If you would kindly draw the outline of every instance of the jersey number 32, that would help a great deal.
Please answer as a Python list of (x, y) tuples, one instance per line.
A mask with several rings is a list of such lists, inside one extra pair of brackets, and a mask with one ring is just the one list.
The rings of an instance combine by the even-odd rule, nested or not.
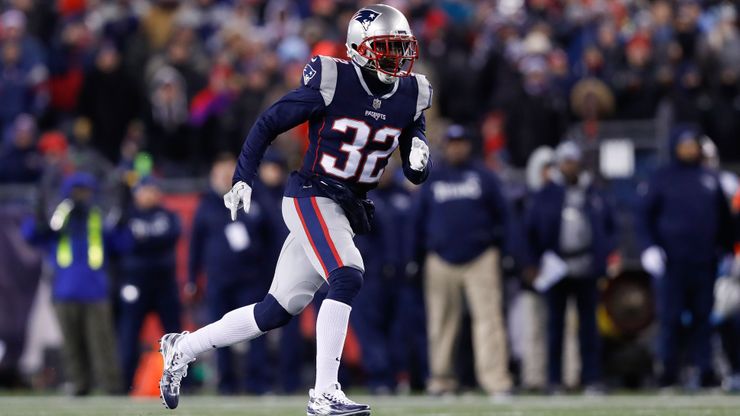
[[(398, 145), (398, 139), (402, 130), (390, 127), (383, 127), (376, 130), (372, 136), (372, 140), (368, 141), (372, 133), (371, 128), (368, 124), (361, 120), (342, 118), (334, 121), (332, 130), (347, 134), (349, 129), (354, 131), (354, 137), (352, 141), (341, 144), (340, 150), (348, 155), (345, 166), (340, 167), (336, 157), (323, 153), (320, 160), (320, 164), (326, 173), (342, 179), (347, 179), (355, 177), (361, 172), (357, 181), (363, 183), (374, 183), (378, 181), (384, 169), (377, 169), (379, 161), (383, 167), (385, 161), (392, 153)], [(366, 154), (365, 148), (370, 142), (381, 143), (386, 143), (391, 139), (391, 145), (385, 150), (376, 150)]]

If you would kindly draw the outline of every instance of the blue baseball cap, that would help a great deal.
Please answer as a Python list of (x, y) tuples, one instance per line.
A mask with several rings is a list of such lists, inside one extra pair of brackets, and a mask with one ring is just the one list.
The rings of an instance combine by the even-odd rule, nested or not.
[(446, 132), (445, 137), (446, 141), (463, 140), (469, 140), (466, 130), (464, 126), (458, 124), (454, 124), (449, 126)]

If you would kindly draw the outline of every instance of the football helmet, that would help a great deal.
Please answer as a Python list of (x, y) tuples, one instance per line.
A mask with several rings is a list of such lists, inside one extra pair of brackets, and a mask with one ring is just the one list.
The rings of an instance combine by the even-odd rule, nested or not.
[(352, 61), (361, 67), (374, 70), (381, 81), (390, 84), (396, 82), (398, 78), (410, 75), (415, 61), (418, 57), (418, 43), (411, 31), (408, 21), (400, 11), (388, 5), (378, 4), (362, 8), (353, 15), (349, 23), (346, 43), (348, 55)]

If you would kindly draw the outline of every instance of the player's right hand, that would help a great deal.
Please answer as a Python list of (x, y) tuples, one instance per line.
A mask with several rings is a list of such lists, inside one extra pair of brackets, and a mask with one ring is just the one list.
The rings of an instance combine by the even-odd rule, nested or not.
[(240, 181), (235, 184), (229, 192), (224, 195), (224, 204), (230, 211), (232, 221), (235, 221), (237, 217), (237, 212), (240, 207), (243, 207), (245, 213), (249, 213), (251, 198), (252, 188), (244, 182)]

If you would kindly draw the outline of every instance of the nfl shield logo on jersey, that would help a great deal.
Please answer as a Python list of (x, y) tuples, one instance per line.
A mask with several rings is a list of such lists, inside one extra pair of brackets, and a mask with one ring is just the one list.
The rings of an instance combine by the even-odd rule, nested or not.
[(310, 80), (316, 75), (316, 70), (309, 64), (308, 64), (304, 67), (303, 74), (303, 78), (304, 84), (306, 84), (307, 85)]
[(372, 107), (377, 110), (378, 109), (380, 109), (382, 103), (381, 100), (376, 98), (376, 99), (373, 100)]
[(359, 22), (363, 27), (366, 32), (371, 24), (381, 13), (379, 13), (369, 9), (360, 9), (353, 17), (353, 19)]

